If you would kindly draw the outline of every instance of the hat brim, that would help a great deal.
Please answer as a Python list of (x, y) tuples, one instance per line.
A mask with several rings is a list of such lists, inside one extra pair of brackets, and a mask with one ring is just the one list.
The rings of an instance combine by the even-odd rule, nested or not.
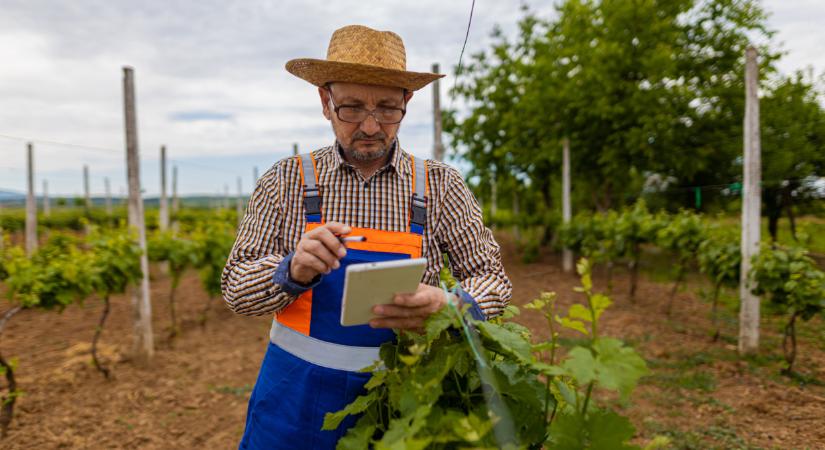
[(291, 60), (286, 63), (286, 71), (317, 86), (323, 86), (332, 82), (345, 82), (384, 86), (399, 87), (412, 91), (418, 90), (435, 80), (444, 77), (444, 74), (440, 74), (387, 69), (370, 65), (304, 58)]

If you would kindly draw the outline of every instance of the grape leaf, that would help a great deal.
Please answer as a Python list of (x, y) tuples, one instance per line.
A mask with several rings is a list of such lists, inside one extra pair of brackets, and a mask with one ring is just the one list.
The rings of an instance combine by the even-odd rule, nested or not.
[(349, 415), (355, 415), (364, 412), (369, 406), (372, 401), (376, 400), (378, 396), (377, 391), (373, 390), (367, 394), (358, 396), (353, 402), (348, 405), (342, 410), (332, 413), (326, 413), (324, 419), (322, 430), (333, 430), (337, 429), (341, 422)]
[(532, 359), (531, 344), (519, 334), (489, 322), (476, 322), (475, 324), (483, 336), (490, 340), (501, 351), (517, 358), (521, 361), (529, 363)]

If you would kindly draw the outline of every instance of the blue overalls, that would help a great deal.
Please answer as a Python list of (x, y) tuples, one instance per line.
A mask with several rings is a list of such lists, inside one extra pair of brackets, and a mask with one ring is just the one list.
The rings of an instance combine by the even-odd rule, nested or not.
[[(426, 219), (427, 169), (424, 160), (413, 158), (412, 195), (409, 212), (410, 221), (406, 232), (398, 232), (352, 227), (352, 235), (367, 236), (366, 242), (348, 243), (347, 255), (340, 261), (341, 266), (323, 277), (318, 285), (301, 295), (274, 318), (268, 348), (249, 402), (245, 431), (239, 449), (334, 449), (338, 441), (355, 422), (355, 417), (348, 417), (335, 431), (321, 431), (325, 413), (339, 411), (364, 392), (364, 385), (372, 374), (357, 371), (379, 359), (378, 350), (380, 345), (396, 338), (392, 329), (372, 329), (367, 325), (344, 327), (340, 322), (344, 275), (349, 264), (421, 257)], [(324, 224), (314, 159), (311, 154), (299, 156), (304, 194), (304, 204), (307, 232)]]

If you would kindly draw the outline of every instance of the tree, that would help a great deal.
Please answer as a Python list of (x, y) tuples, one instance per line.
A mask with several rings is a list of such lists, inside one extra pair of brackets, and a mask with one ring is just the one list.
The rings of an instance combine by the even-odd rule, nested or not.
[[(452, 111), (445, 126), (452, 143), (474, 167), (473, 176), (505, 170), (527, 177), (534, 189), (550, 190), (559, 171), (561, 138), (571, 138), (572, 170), (576, 178), (576, 204), (604, 209), (631, 203), (638, 195), (645, 178), (654, 172), (674, 176), (682, 182), (690, 182), (728, 167), (741, 151), (742, 53), (751, 36), (769, 36), (763, 11), (752, 1), (712, 0), (697, 2), (685, 0), (642, 0), (633, 2), (570, 0), (558, 4), (556, 20), (541, 20), (527, 10), (519, 26), (520, 33), (511, 43), (496, 30), (491, 50), (474, 55), (453, 95), (465, 101), (471, 110), (464, 118)], [(765, 48), (764, 64), (770, 69), (774, 56)]]
[(814, 88), (812, 81), (807, 79), (800, 71), (795, 76), (780, 79), (761, 101), (762, 127), (762, 145), (763, 199), (768, 220), (768, 229), (773, 241), (777, 241), (778, 222), (783, 212), (787, 213), (791, 226), (792, 235), (796, 240), (796, 233), (793, 206), (817, 198), (810, 181), (825, 174), (825, 113), (819, 101), (819, 94)]

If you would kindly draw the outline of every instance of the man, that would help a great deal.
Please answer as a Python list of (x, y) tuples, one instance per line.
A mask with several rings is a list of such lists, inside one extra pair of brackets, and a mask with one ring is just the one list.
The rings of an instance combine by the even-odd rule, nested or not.
[[(349, 26), (336, 30), (331, 39), (326, 60), (300, 59), (287, 62), (287, 71), (317, 86), (324, 117), (332, 123), (335, 145), (277, 162), (258, 182), (222, 277), (223, 295), (230, 309), (243, 315), (275, 314), (268, 347), (249, 405), (241, 449), (290, 448), (330, 449), (354, 422), (351, 418), (334, 431), (320, 431), (325, 413), (340, 410), (359, 395), (370, 374), (357, 371), (378, 359), (378, 346), (394, 339), (394, 329), (419, 330), (427, 318), (451, 300), (470, 304), (473, 315), (480, 319), (499, 314), (509, 301), (511, 286), (501, 265), (499, 247), (483, 224), (480, 208), (458, 172), (444, 163), (414, 158), (400, 147), (396, 135), (414, 92), (442, 75), (406, 71), (405, 52), (400, 36), (360, 26)], [(417, 292), (396, 294), (391, 304), (376, 306), (370, 325), (342, 327), (340, 321), (344, 269), (348, 264), (425, 256), (429, 262)], [(448, 297), (438, 286), (443, 251), (449, 255), (451, 270), (462, 286)], [(349, 234), (368, 237), (366, 241), (343, 244), (339, 237)]]

